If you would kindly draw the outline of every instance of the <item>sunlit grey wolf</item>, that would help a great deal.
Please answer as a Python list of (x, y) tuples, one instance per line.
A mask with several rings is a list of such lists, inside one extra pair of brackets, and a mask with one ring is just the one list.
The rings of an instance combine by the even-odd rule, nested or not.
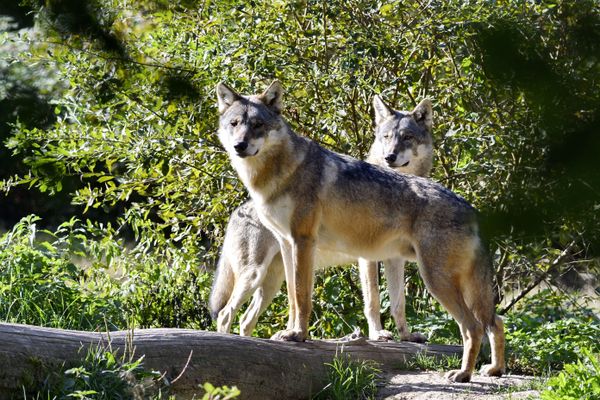
[[(251, 200), (234, 211), (230, 218), (211, 294), (210, 303), (211, 312), (217, 320), (217, 331), (225, 333), (229, 332), (234, 318), (241, 306), (252, 294), (252, 301), (240, 321), (240, 335), (251, 335), (260, 315), (268, 306), (278, 292), (284, 279), (284, 268), (277, 239), (260, 221)], [(432, 109), (430, 100), (424, 100), (412, 111), (394, 111), (379, 96), (375, 96), (373, 102), (375, 113), (375, 140), (369, 152), (368, 162), (390, 168), (398, 172), (428, 176), (432, 167), (433, 152), (432, 139)], [(405, 316), (404, 271), (405, 260), (401, 258), (385, 260), (385, 270), (391, 301), (391, 312), (399, 332), (401, 340), (424, 341), (424, 336), (409, 331)], [(380, 317), (380, 303), (376, 262), (361, 259), (359, 263), (366, 317), (369, 325), (369, 338), (375, 340), (390, 340), (393, 334), (382, 329)], [(327, 259), (317, 247), (316, 268), (328, 267), (327, 262), (336, 260), (345, 262), (353, 261), (350, 256), (335, 254), (335, 260)]]
[[(400, 257), (417, 261), (420, 273), (429, 291), (450, 313), (459, 324), (464, 345), (461, 369), (448, 372), (449, 380), (461, 382), (470, 380), (484, 333), (488, 335), (491, 346), (492, 363), (483, 367), (482, 374), (500, 376), (504, 369), (504, 340), (503, 321), (495, 314), (490, 259), (479, 237), (476, 212), (466, 201), (442, 186), (424, 178), (402, 174), (324, 149), (314, 142), (294, 133), (281, 116), (283, 88), (276, 80), (261, 95), (242, 96), (221, 82), (217, 87), (219, 118), (219, 138), (229, 155), (233, 166), (249, 192), (259, 219), (274, 235), (280, 244), (289, 300), (289, 315), (288, 328), (274, 335), (274, 340), (303, 341), (308, 337), (308, 323), (312, 305), (313, 273), (318, 244), (319, 252), (342, 254), (373, 261)], [(410, 117), (409, 125), (421, 122), (419, 115)]]

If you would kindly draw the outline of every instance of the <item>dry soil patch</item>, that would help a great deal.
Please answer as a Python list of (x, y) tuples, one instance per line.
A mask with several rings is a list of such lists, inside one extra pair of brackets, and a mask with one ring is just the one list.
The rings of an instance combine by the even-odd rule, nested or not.
[(403, 372), (396, 374), (388, 373), (384, 374), (384, 383), (380, 389), (376, 398), (380, 400), (384, 399), (389, 400), (428, 400), (432, 399), (439, 400), (477, 400), (524, 399), (530, 396), (534, 398), (539, 397), (537, 391), (528, 389), (529, 385), (535, 378), (527, 376), (510, 375), (500, 378), (486, 377), (478, 375), (474, 375), (470, 383), (452, 383), (445, 379), (443, 372)]

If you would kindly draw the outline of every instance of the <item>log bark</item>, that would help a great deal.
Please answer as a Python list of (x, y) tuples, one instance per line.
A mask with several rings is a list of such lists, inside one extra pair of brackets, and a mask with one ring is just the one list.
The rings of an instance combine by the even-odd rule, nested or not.
[(448, 355), (461, 355), (461, 346), (424, 345), (414, 343), (379, 342), (369, 341), (362, 338), (346, 342), (313, 340), (302, 343), (283, 342), (203, 331), (180, 329), (148, 329), (131, 331), (101, 332), (87, 332), (46, 328), (15, 324), (0, 324), (0, 399), (22, 392), (23, 387), (38, 387), (48, 374), (48, 368), (56, 369), (77, 365), (85, 356), (87, 348), (101, 344), (110, 345), (113, 350), (126, 351), (133, 348), (136, 359), (144, 355), (144, 368), (162, 372), (168, 381), (173, 381), (169, 391), (180, 399), (186, 399), (204, 393), (199, 386), (207, 381), (216, 386), (237, 386), (241, 391), (240, 399), (307, 399), (323, 388), (327, 380), (327, 371), (325, 363), (330, 363), (337, 353), (342, 352), (357, 360), (372, 360), (380, 364), (383, 369), (397, 369), (421, 351), (435, 356)]

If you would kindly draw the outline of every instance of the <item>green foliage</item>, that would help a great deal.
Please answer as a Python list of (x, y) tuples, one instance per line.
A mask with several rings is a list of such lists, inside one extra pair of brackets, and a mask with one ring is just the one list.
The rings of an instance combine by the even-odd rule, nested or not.
[[(32, 216), (15, 225), (12, 230), (3, 235), (0, 241), (0, 319), (4, 321), (65, 328), (95, 330), (99, 328), (121, 326), (125, 324), (124, 316), (121, 312), (121, 303), (114, 296), (110, 281), (106, 282), (92, 271), (79, 268), (71, 261), (71, 257), (81, 254), (81, 250), (76, 246), (81, 233), (75, 226), (74, 220), (61, 225), (55, 233), (44, 231), (39, 233), (36, 229), (36, 223), (39, 219)], [(46, 238), (38, 241), (40, 235)]]
[(211, 384), (207, 382), (201, 387), (204, 389), (205, 393), (201, 400), (225, 400), (232, 399), (237, 397), (241, 394), (240, 390), (235, 387), (229, 387), (225, 386), (219, 387), (215, 387)]
[(580, 354), (580, 358), (575, 364), (568, 364), (564, 366), (564, 370), (554, 377), (550, 378), (547, 382), (548, 388), (541, 393), (541, 400), (590, 400), (600, 398), (600, 359), (598, 354), (588, 349), (583, 348)]
[(32, 216), (20, 222), (0, 239), (0, 319), (5, 321), (63, 328), (96, 330), (101, 329), (124, 329), (130, 327), (182, 327), (206, 329), (211, 323), (205, 303), (210, 275), (187, 264), (179, 256), (167, 259), (127, 249), (123, 242), (114, 237), (115, 233), (110, 226), (102, 227), (81, 224), (75, 220), (63, 224), (55, 232), (37, 231), (36, 224), (40, 219)]
[[(164, 3), (107, 0), (71, 10), (66, 2), (53, 3), (39, 13), (39, 24), (51, 41), (34, 37), (21, 62), (52, 64), (69, 87), (55, 102), (59, 120), (50, 130), (30, 129), (18, 125), (8, 147), (25, 156), (32, 173), (21, 180), (44, 191), (59, 192), (63, 175), (77, 175), (84, 183), (75, 191), (74, 202), (85, 208), (112, 208), (121, 203), (138, 212), (128, 214), (123, 222), (138, 226), (140, 235), (161, 236), (197, 251), (193, 237), (200, 232), (218, 243), (227, 212), (241, 200), (230, 168), (215, 139), (216, 114), (213, 87), (222, 79), (245, 91), (259, 90), (269, 78), (282, 78), (288, 90), (286, 116), (297, 130), (335, 149), (363, 158), (371, 141), (370, 101), (374, 92), (382, 92), (390, 102), (410, 109), (421, 96), (435, 99), (439, 165), (433, 176), (495, 216), (515, 195), (532, 205), (549, 196), (539, 197), (539, 179), (529, 172), (543, 162), (548, 143), (537, 127), (542, 116), (526, 89), (499, 85), (488, 52), (498, 30), (508, 27), (535, 39), (536, 48), (515, 48), (516, 53), (534, 49), (553, 75), (566, 68), (576, 69), (577, 74), (564, 74), (562, 81), (571, 79), (579, 99), (594, 93), (594, 89), (581, 84), (591, 72), (583, 66), (589, 59), (573, 59), (575, 40), (558, 43), (549, 40), (569, 31), (568, 18), (577, 21), (585, 16), (566, 2), (554, 7), (508, 1), (501, 7), (458, 2), (435, 3), (423, 8), (419, 2), (393, 2), (383, 5), (363, 0), (348, 2), (284, 2), (258, 4), (243, 2), (210, 2), (194, 9), (181, 2)], [(77, 17), (93, 21), (93, 29), (85, 30), (64, 21)], [(505, 182), (532, 190), (505, 191)], [(594, 111), (592, 99), (578, 107), (585, 112)], [(214, 259), (214, 250), (209, 249), (208, 260)], [(585, 2), (588, 13), (597, 10)], [(108, 38), (119, 46), (107, 45)], [(145, 217), (154, 216), (148, 226)]]
[[(519, 302), (517, 308), (508, 313), (504, 318), (507, 347), (507, 367), (511, 372), (538, 375), (546, 375), (552, 371), (561, 370), (565, 364), (576, 362), (584, 349), (588, 348), (599, 353), (600, 321), (585, 298), (575, 297), (549, 290), (544, 290)], [(461, 344), (461, 336), (456, 322), (436, 304), (432, 304), (430, 309), (409, 320), (412, 331), (425, 333), (431, 343)], [(418, 356), (413, 367), (436, 368), (428, 365), (435, 362), (425, 355), (422, 360)]]
[(90, 347), (80, 365), (54, 372), (46, 379), (45, 387), (36, 393), (34, 388), (24, 387), (24, 393), (34, 393), (30, 397), (37, 399), (54, 399), (58, 400), (69, 399), (109, 400), (123, 399), (122, 400), (143, 398), (151, 400), (167, 399), (163, 393), (164, 389), (160, 373), (146, 371), (143, 367), (143, 358), (136, 359), (119, 354), (108, 347), (98, 346)]
[(377, 389), (378, 375), (381, 371), (375, 363), (366, 361), (357, 361), (351, 360), (349, 356), (342, 353), (336, 355), (331, 364), (326, 364), (328, 367), (328, 383), (315, 397), (315, 399), (339, 400), (352, 399), (374, 399)]
[(576, 362), (586, 348), (594, 352), (600, 352), (600, 321), (590, 310), (576, 304), (570, 306), (566, 305), (568, 298), (564, 296), (556, 296), (549, 292), (543, 292), (524, 302), (519, 309), (506, 316), (505, 325), (507, 344), (507, 366), (512, 371), (538, 375), (562, 369), (565, 364)]
[(362, 332), (367, 332), (368, 328), (363, 313), (363, 306), (362, 297), (354, 295), (360, 292), (360, 281), (357, 268), (345, 266), (329, 269), (315, 278), (315, 288), (313, 298), (313, 312), (310, 329), (313, 336), (318, 337), (341, 337), (353, 331), (355, 327), (360, 327)]
[[(25, 399), (29, 398), (39, 400), (45, 399), (60, 400), (72, 399), (101, 400), (127, 400), (131, 399), (166, 400), (175, 400), (177, 397), (168, 394), (168, 383), (162, 374), (156, 371), (147, 371), (143, 364), (143, 357), (136, 359), (130, 351), (113, 350), (110, 345), (106, 346), (99, 345), (89, 347), (81, 363), (67, 368), (63, 367), (56, 371), (43, 367), (40, 373), (48, 374), (44, 382), (43, 388), (37, 388), (23, 385), (23, 395)], [(241, 392), (235, 387), (215, 387), (208, 382), (201, 386), (204, 391), (203, 400), (226, 400), (237, 398)]]
[(412, 331), (420, 332), (426, 335), (429, 341), (433, 343), (450, 344), (462, 344), (462, 339), (458, 325), (455, 321), (438, 303), (431, 305), (430, 309), (421, 312), (413, 317), (408, 319)]

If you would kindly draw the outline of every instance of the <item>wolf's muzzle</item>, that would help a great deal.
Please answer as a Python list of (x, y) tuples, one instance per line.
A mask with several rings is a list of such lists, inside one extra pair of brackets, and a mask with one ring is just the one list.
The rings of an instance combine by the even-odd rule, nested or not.
[(243, 153), (247, 148), (248, 147), (248, 143), (244, 141), (239, 141), (241, 142), (238, 142), (233, 146), (236, 152), (239, 154)]
[(397, 158), (396, 154), (390, 153), (384, 157), (386, 161), (388, 164), (392, 164), (396, 159)]

